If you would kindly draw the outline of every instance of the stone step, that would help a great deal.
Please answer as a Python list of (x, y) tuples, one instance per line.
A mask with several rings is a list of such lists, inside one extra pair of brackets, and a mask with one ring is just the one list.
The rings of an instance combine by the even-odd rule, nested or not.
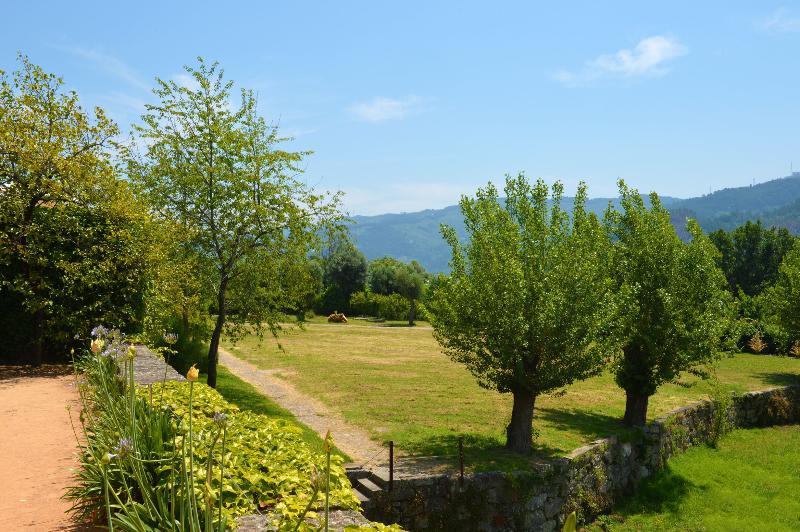
[(382, 489), (388, 489), (389, 475), (388, 468), (375, 468), (368, 471), (367, 478)]
[(356, 489), (365, 495), (370, 498), (376, 493), (382, 491), (382, 487), (378, 485), (374, 482), (368, 478), (362, 478), (357, 480), (355, 485)]
[(370, 499), (365, 494), (361, 493), (358, 489), (354, 488), (352, 490), (354, 494), (358, 500), (362, 505), (362, 506), (368, 503), (369, 503)]

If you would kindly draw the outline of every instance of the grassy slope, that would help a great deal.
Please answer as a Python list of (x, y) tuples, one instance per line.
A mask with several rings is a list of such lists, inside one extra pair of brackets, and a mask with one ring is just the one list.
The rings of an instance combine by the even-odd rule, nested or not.
[[(278, 375), (341, 412), (348, 421), (367, 430), (379, 441), (394, 440), (402, 451), (418, 455), (449, 455), (455, 453), (458, 436), (466, 436), (467, 463), (481, 470), (503, 465), (492, 462), (508, 458), (499, 449), (504, 441), (504, 429), (510, 415), (511, 397), (480, 388), (466, 369), (442, 354), (429, 329), (310, 324), (303, 332), (297, 329), (285, 331), (280, 338), (283, 351), (270, 339), (247, 338), (236, 345), (226, 344), (227, 349), (261, 367), (281, 370)], [(534, 427), (540, 433), (535, 443), (542, 454), (562, 454), (600, 437), (625, 431), (618, 421), (624, 412), (625, 395), (615, 384), (612, 375), (604, 374), (568, 387), (562, 396), (542, 396), (537, 400)], [(718, 375), (722, 383), (738, 392), (800, 382), (800, 361), (788, 358), (740, 354), (719, 363)], [(688, 375), (681, 384), (664, 385), (651, 400), (650, 416), (654, 417), (707, 396), (708, 384)]]
[(613, 514), (598, 521), (593, 530), (601, 530), (600, 522), (611, 530), (711, 530), (772, 531), (800, 529), (800, 499), (796, 496), (800, 488), (800, 426), (735, 431), (722, 440), (718, 449), (698, 447), (670, 460), (669, 468), (645, 482), (634, 496), (624, 502)]
[[(315, 451), (322, 451), (323, 440), (311, 429), (298, 421), (292, 413), (286, 410), (262, 394), (252, 386), (231, 373), (226, 367), (218, 366), (218, 375), (217, 390), (226, 400), (244, 410), (248, 410), (274, 418), (287, 420), (301, 428), (303, 440)], [(341, 455), (347, 462), (350, 458), (336, 448), (335, 453)], [(203, 375), (201, 379), (205, 382), (207, 375)]]

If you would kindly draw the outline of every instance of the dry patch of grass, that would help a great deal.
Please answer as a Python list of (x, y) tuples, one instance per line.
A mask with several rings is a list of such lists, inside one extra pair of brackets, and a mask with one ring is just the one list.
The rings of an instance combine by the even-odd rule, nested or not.
[[(508, 457), (500, 453), (511, 408), (511, 396), (480, 388), (466, 369), (443, 355), (429, 329), (372, 326), (332, 325), (309, 323), (304, 331), (292, 330), (280, 334), (281, 351), (274, 340), (249, 337), (236, 344), (226, 343), (226, 349), (264, 369), (280, 369), (280, 375), (302, 390), (342, 413), (346, 420), (368, 431), (378, 441), (394, 440), (402, 452), (423, 456), (454, 455), (459, 437), (465, 438), (468, 461), (478, 469), (501, 466)], [(624, 411), (625, 397), (609, 373), (569, 386), (561, 396), (542, 396), (537, 400), (534, 427), (538, 434), (536, 445), (541, 455), (564, 454), (594, 439), (625, 431), (619, 422)], [(781, 357), (738, 354), (722, 361), (717, 370), (720, 381), (731, 390), (741, 392), (800, 382), (800, 360)], [(651, 400), (650, 417), (657, 417), (676, 408), (707, 397), (710, 385), (688, 375), (682, 383), (663, 386)]]

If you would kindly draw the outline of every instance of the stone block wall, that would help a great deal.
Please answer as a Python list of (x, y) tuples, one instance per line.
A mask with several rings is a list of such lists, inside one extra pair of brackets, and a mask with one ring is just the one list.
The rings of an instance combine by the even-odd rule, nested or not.
[[(366, 513), (368, 518), (388, 523), (397, 522), (410, 530), (475, 531), (546, 531), (559, 530), (568, 514), (575, 510), (584, 519), (589, 519), (610, 509), (621, 496), (632, 491), (640, 481), (663, 468), (669, 458), (693, 446), (709, 442), (715, 406), (711, 401), (702, 401), (676, 410), (625, 438), (608, 437), (575, 450), (566, 457), (535, 465), (528, 471), (512, 473), (479, 473), (466, 475), (462, 483), (457, 475), (421, 475), (395, 480), (393, 490), (379, 493)], [(735, 427), (745, 428), (800, 422), (800, 387), (786, 387), (736, 396), (726, 416)]]

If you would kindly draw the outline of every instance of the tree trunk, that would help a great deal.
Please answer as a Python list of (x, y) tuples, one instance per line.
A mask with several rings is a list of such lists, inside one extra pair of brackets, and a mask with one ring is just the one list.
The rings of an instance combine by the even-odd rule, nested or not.
[(218, 314), (211, 339), (208, 356), (207, 381), (208, 386), (215, 388), (217, 379), (217, 372), (218, 352), (221, 335), (226, 316), (226, 299), (227, 279), (224, 275), (219, 287), (217, 299), (218, 307)]
[(626, 407), (623, 422), (629, 426), (645, 426), (649, 399), (649, 396), (637, 393), (626, 391)]
[(414, 325), (415, 315), (415, 300), (411, 299), (410, 301), (409, 318), (408, 324), (409, 326), (413, 326)]
[(506, 448), (514, 452), (525, 454), (530, 453), (532, 446), (532, 423), (535, 398), (537, 397), (532, 393), (526, 390), (524, 391), (513, 391), (513, 406), (511, 419), (507, 427), (507, 437)]

